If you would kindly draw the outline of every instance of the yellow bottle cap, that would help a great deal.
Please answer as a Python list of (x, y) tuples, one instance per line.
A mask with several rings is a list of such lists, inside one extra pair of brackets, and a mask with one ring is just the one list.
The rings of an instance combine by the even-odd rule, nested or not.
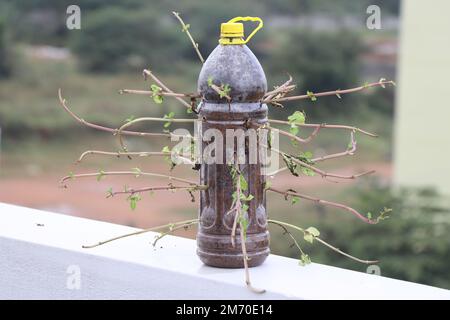
[[(229, 45), (246, 44), (254, 35), (257, 31), (263, 27), (263, 22), (260, 18), (256, 17), (235, 17), (229, 21), (221, 24), (221, 31), (219, 43), (223, 45)], [(244, 35), (244, 27), (242, 23), (236, 21), (252, 21), (259, 22), (259, 24), (247, 38), (248, 39), (243, 39)]]

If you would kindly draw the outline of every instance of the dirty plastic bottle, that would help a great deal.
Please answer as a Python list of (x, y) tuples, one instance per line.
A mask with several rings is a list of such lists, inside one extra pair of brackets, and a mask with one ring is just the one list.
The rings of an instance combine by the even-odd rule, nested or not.
[[(223, 141), (215, 141), (223, 147), (222, 162), (209, 164), (202, 163), (200, 176), (201, 184), (208, 184), (208, 190), (201, 191), (199, 215), (200, 220), (197, 241), (199, 258), (207, 265), (226, 268), (244, 268), (239, 228), (237, 229), (234, 247), (231, 241), (231, 234), (235, 213), (228, 213), (232, 205), (232, 195), (236, 188), (233, 184), (230, 168), (226, 161), (227, 129), (239, 129), (247, 131), (249, 122), (261, 125), (267, 123), (267, 105), (260, 102), (267, 90), (267, 81), (263, 70), (258, 60), (245, 43), (262, 27), (262, 19), (250, 17), (237, 17), (221, 25), (221, 36), (218, 45), (205, 61), (198, 80), (198, 91), (203, 98), (198, 108), (199, 117), (202, 121), (200, 132), (204, 133), (208, 130), (215, 129), (222, 134)], [(246, 140), (245, 153), (245, 163), (238, 166), (249, 185), (247, 193), (255, 197), (248, 203), (249, 207), (247, 219), (249, 223), (246, 238), (248, 261), (250, 267), (257, 266), (264, 262), (269, 253), (269, 233), (267, 229), (267, 218), (265, 188), (265, 177), (262, 173), (261, 159), (258, 155), (257, 163), (249, 164), (249, 144)], [(260, 25), (244, 40), (244, 25), (236, 21), (257, 21)], [(212, 88), (211, 84), (223, 88), (230, 87), (228, 94), (230, 99), (223, 97)], [(202, 151), (212, 142), (202, 140)]]

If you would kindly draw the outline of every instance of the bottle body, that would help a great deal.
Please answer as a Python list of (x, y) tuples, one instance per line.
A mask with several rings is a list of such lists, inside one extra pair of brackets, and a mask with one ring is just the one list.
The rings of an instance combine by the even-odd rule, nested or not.
[[(241, 152), (245, 155), (238, 165), (239, 170), (249, 185), (244, 194), (252, 195), (253, 199), (248, 202), (247, 219), (246, 245), (249, 266), (256, 266), (261, 264), (269, 254), (269, 234), (267, 230), (267, 218), (265, 189), (265, 177), (262, 172), (263, 155), (259, 152), (260, 148), (259, 139), (253, 140), (258, 131), (254, 128), (267, 123), (267, 106), (259, 102), (267, 89), (265, 75), (257, 59), (245, 45), (233, 46), (223, 46), (219, 45), (206, 61), (200, 74), (198, 86), (203, 99), (199, 107), (199, 116), (202, 120), (201, 131), (202, 150), (206, 151), (211, 143), (217, 144), (214, 153), (215, 161), (201, 164), (200, 183), (208, 185), (208, 189), (200, 192), (199, 227), (197, 239), (199, 257), (206, 265), (228, 268), (244, 267), (239, 225), (236, 230), (235, 245), (230, 241), (236, 212), (229, 212), (233, 204), (232, 194), (236, 191), (230, 168), (229, 159), (238, 160), (234, 157)], [(211, 89), (212, 81), (217, 87), (230, 86), (229, 96), (230, 101)], [(243, 134), (243, 144), (235, 135)]]

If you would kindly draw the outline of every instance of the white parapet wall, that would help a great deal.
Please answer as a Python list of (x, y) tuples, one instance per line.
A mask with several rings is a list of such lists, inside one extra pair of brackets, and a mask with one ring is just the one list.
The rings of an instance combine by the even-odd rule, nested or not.
[(305, 267), (299, 267), (297, 260), (271, 254), (262, 266), (250, 269), (254, 286), (266, 289), (264, 294), (254, 294), (245, 287), (243, 270), (211, 268), (202, 264), (197, 257), (195, 241), (175, 236), (168, 236), (160, 240), (156, 248), (151, 245), (156, 233), (148, 233), (124, 239), (91, 249), (83, 249), (82, 245), (92, 243), (136, 230), (134, 228), (0, 203), (0, 299), (450, 299), (450, 291), (365, 273), (346, 270), (314, 263)]

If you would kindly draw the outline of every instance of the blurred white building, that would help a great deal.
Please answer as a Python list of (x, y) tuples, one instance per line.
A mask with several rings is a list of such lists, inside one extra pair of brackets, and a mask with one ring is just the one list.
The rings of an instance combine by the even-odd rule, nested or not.
[(395, 130), (394, 181), (397, 186), (433, 186), (445, 194), (450, 194), (450, 0), (420, 1), (408, 0), (402, 2), (400, 36), (399, 68), (397, 79), (397, 100)]

